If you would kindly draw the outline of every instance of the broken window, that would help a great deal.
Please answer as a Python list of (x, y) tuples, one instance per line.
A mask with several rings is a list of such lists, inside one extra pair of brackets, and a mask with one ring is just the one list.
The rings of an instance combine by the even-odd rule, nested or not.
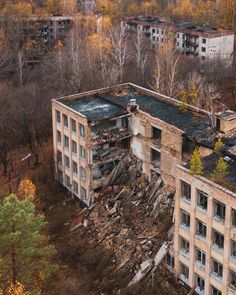
[(220, 202), (215, 200), (214, 203), (214, 217), (220, 221), (224, 221), (225, 217), (225, 206), (224, 204)]
[(73, 119), (71, 119), (71, 128), (72, 132), (76, 133), (76, 121)]
[(72, 153), (77, 154), (77, 144), (73, 139), (72, 142)]
[(57, 143), (61, 144), (61, 132), (59, 131), (57, 131)]
[(167, 265), (170, 269), (174, 269), (174, 256), (169, 253), (167, 253), (166, 257), (166, 261)]
[(206, 258), (205, 252), (202, 250), (198, 248), (196, 248), (196, 261), (203, 266), (205, 266)]
[(195, 275), (196, 287), (196, 292), (202, 294), (204, 293), (205, 286), (205, 282), (203, 278), (202, 279), (199, 275)]
[(161, 139), (162, 130), (156, 127), (152, 126), (152, 138), (156, 141), (160, 141)]
[(197, 206), (202, 209), (205, 210), (207, 210), (208, 196), (205, 192), (198, 190), (197, 193)]
[(181, 181), (181, 194), (182, 198), (184, 198), (186, 200), (191, 201), (191, 186), (187, 183), (185, 181)]
[(151, 149), (151, 159), (153, 166), (159, 166), (160, 162), (160, 156), (161, 156), (160, 152), (154, 149)]
[(206, 238), (206, 235), (207, 227), (204, 223), (199, 220), (197, 220), (196, 225), (196, 234), (201, 237), (204, 238)]
[(65, 134), (64, 137), (64, 147), (69, 148), (69, 139)]
[(86, 180), (86, 172), (84, 168), (82, 167), (80, 167), (80, 176), (81, 180)]
[(232, 209), (232, 223), (233, 227), (236, 227), (236, 210), (234, 209)]
[(63, 115), (63, 123), (65, 128), (68, 128), (68, 118), (64, 113)]
[(122, 117), (122, 127), (124, 128), (128, 128), (128, 118), (126, 117)]
[(206, 48), (204, 47), (202, 47), (201, 50), (202, 52), (206, 52)]
[(236, 272), (235, 272), (231, 270), (230, 271), (230, 286), (234, 288), (236, 288)]
[(60, 164), (62, 163), (62, 155), (61, 151), (57, 150), (57, 163)]
[(217, 248), (221, 250), (223, 250), (224, 246), (224, 236), (216, 231), (213, 231), (213, 245)]
[(185, 265), (181, 263), (180, 271), (180, 275), (181, 279), (188, 281), (189, 277), (189, 268)]
[(187, 228), (190, 228), (190, 216), (186, 211), (182, 210), (181, 211), (181, 226), (183, 226)]
[(56, 117), (57, 123), (61, 123), (61, 115), (59, 111), (57, 109), (56, 112)]
[(222, 292), (215, 288), (216, 287), (211, 286), (211, 295), (222, 295)]
[(70, 167), (70, 163), (69, 158), (70, 157), (66, 156), (64, 158), (65, 164), (65, 166), (68, 170)]
[(223, 272), (223, 267), (221, 263), (213, 259), (212, 260), (212, 274), (220, 278), (222, 278)]
[(81, 159), (85, 159), (85, 148), (84, 147), (80, 145), (80, 157)]
[(62, 183), (63, 183), (63, 174), (61, 170), (58, 170), (58, 181)]
[(77, 163), (74, 161), (72, 162), (73, 166), (73, 172), (76, 176), (78, 174), (78, 170)]
[(86, 196), (87, 192), (86, 194), (86, 188), (85, 190), (82, 186), (80, 190), (81, 194), (81, 198), (83, 202), (86, 202)]
[(78, 183), (74, 181), (73, 182), (73, 192), (76, 194), (78, 194)]
[(85, 137), (85, 129), (84, 125), (80, 124), (80, 137), (83, 138)]
[(231, 241), (231, 256), (236, 259), (236, 241), (232, 240)]
[(183, 253), (188, 255), (189, 253), (189, 243), (188, 241), (181, 237), (180, 240), (180, 251)]
[(66, 183), (65, 184), (67, 188), (70, 188), (70, 178), (67, 174), (66, 177)]

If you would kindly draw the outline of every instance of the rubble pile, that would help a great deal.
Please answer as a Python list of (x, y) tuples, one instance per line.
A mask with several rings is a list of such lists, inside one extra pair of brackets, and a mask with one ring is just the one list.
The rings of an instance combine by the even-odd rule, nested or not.
[(119, 139), (124, 138), (130, 136), (130, 133), (127, 128), (119, 127), (121, 128), (114, 128), (110, 130), (110, 129), (105, 130), (101, 131), (97, 131), (95, 136), (92, 139), (93, 144), (97, 145), (98, 144), (102, 144), (107, 143), (107, 141), (111, 142), (115, 142)]
[[(102, 244), (106, 249), (112, 249), (115, 257), (113, 261), (116, 272), (121, 272), (127, 275), (130, 281), (130, 285), (134, 284), (146, 276), (152, 269), (154, 272), (165, 255), (171, 240), (171, 235), (173, 208), (173, 202), (174, 192), (168, 187), (164, 185), (160, 176), (154, 175), (150, 184), (142, 172), (142, 162), (132, 155), (128, 155), (122, 159), (112, 171), (108, 178), (104, 187), (99, 193), (97, 201), (93, 207), (89, 209), (85, 209), (77, 219), (80, 221), (78, 233), (83, 234), (83, 231), (89, 231), (91, 238), (90, 242), (95, 246)], [(78, 229), (73, 223), (73, 230)]]

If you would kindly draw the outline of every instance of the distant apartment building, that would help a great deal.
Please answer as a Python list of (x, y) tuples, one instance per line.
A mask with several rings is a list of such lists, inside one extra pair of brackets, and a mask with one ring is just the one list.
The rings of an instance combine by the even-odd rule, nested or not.
[[(174, 240), (167, 256), (167, 266), (183, 284), (193, 289), (196, 295), (231, 295), (236, 294), (236, 196), (234, 192), (236, 184), (236, 114), (231, 111), (227, 111), (215, 114), (216, 127), (212, 127), (208, 112), (189, 106), (185, 112), (180, 110), (178, 101), (157, 93), (132, 84), (125, 84), (102, 89), (60, 98), (52, 100), (53, 134), (53, 141), (56, 176), (57, 180), (69, 190), (74, 197), (79, 199), (88, 206), (93, 205), (95, 192), (105, 186), (112, 170), (127, 153), (131, 153), (141, 159), (143, 164), (142, 169), (151, 182), (153, 175), (160, 175), (166, 185), (176, 188), (174, 222)], [(229, 170), (224, 187), (209, 180), (210, 172), (214, 169), (217, 156), (213, 151), (214, 141), (220, 137), (225, 143), (224, 154), (225, 160), (229, 165)], [(195, 147), (199, 147), (204, 167), (204, 175), (199, 176), (191, 173), (189, 169), (189, 161)]]
[(139, 31), (144, 33), (150, 40), (152, 47), (164, 42), (169, 38), (173, 40), (175, 49), (180, 51), (191, 57), (198, 57), (202, 62), (218, 58), (232, 61), (234, 49), (234, 32), (222, 30), (214, 27), (194, 25), (188, 22), (177, 21), (171, 22), (161, 18), (143, 17), (134, 17), (123, 21), (122, 26), (131, 32), (135, 32)]

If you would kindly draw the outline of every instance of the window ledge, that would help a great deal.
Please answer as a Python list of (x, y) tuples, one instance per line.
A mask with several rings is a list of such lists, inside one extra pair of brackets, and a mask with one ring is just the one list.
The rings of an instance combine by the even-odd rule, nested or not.
[(190, 204), (191, 204), (191, 200), (188, 199), (182, 196), (182, 199), (185, 203)]
[(222, 277), (220, 277), (213, 273), (211, 273), (211, 277), (220, 283), (222, 283)]
[(220, 219), (219, 217), (215, 216), (214, 215), (213, 219), (222, 224), (224, 224), (224, 219)]
[(204, 237), (198, 234), (196, 234), (196, 237), (197, 239), (206, 243), (206, 237)]
[(205, 271), (205, 266), (203, 264), (202, 265), (200, 261), (196, 261), (195, 264), (200, 270)]
[(218, 248), (220, 247), (216, 244), (213, 244), (212, 247), (212, 249), (221, 254), (223, 254), (223, 250), (224, 251), (222, 248)]
[(179, 253), (184, 257), (189, 260), (189, 252), (183, 251), (185, 250), (180, 249)]
[(207, 209), (205, 209), (201, 207), (197, 206), (198, 211), (202, 213), (206, 213), (205, 214), (207, 213)]
[(180, 227), (187, 232), (190, 232), (190, 227), (187, 226), (183, 224), (180, 224)]

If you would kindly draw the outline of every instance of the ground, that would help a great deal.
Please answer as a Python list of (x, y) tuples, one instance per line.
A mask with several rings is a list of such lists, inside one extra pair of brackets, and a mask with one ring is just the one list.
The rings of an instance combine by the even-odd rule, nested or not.
[(61, 295), (68, 294), (72, 295), (115, 294), (119, 294), (130, 295), (135, 294), (144, 295), (148, 294), (173, 295), (186, 294), (186, 291), (181, 289), (171, 274), (162, 266), (152, 279), (146, 279), (141, 283), (131, 288), (126, 288), (127, 283), (130, 281), (130, 277), (124, 272), (117, 273), (113, 262), (116, 256), (115, 246), (105, 247), (103, 243), (95, 244), (96, 239), (92, 238), (92, 229), (85, 230), (77, 232), (70, 232), (70, 223), (78, 216), (82, 209), (79, 204), (72, 200), (70, 194), (67, 193), (65, 189), (54, 180), (53, 167), (52, 147), (49, 143), (45, 143), (41, 149), (40, 164), (34, 167), (32, 159), (30, 163), (20, 161), (29, 151), (23, 148), (18, 150), (13, 153), (14, 162), (13, 167), (11, 185), (8, 182), (8, 177), (0, 175), (0, 187), (4, 188), (6, 195), (10, 186), (12, 191), (15, 191), (19, 180), (26, 175), (30, 177), (36, 185), (37, 189), (37, 194), (36, 201), (37, 209), (45, 214), (48, 224), (46, 230), (50, 237), (50, 241), (56, 246), (57, 254), (55, 258), (56, 262), (59, 266), (59, 270), (50, 280), (46, 282), (43, 292), (46, 295)]

